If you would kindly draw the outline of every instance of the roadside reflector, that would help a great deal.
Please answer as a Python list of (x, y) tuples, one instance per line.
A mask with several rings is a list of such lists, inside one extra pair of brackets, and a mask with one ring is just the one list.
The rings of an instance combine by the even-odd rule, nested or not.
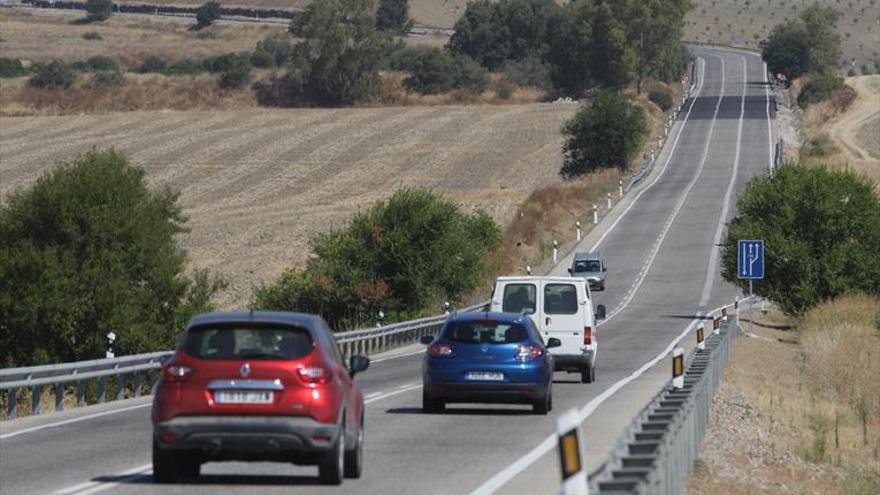
[(696, 333), (698, 349), (701, 350), (705, 350), (704, 333), (704, 328), (702, 327), (698, 327), (697, 330), (697, 335)]
[(684, 352), (682, 348), (676, 348), (673, 353), (673, 364), (672, 368), (673, 378), (673, 387), (679, 389), (684, 387), (684, 379), (683, 375), (684, 371)]
[(727, 307), (725, 306), (726, 307), (722, 307), (721, 313), (723, 321), (727, 321), (728, 314), (727, 311)]
[(717, 331), (720, 327), (720, 319), (716, 318), (714, 319), (713, 320), (713, 329)]
[(563, 486), (562, 495), (588, 495), (587, 475), (584, 469), (579, 442), (579, 422), (577, 412), (573, 409), (562, 414), (557, 420), (556, 426), (558, 443), (558, 448)]

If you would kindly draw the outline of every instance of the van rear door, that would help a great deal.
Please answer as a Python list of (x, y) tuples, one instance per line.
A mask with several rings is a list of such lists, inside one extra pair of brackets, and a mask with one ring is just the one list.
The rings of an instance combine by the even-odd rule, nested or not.
[(574, 282), (555, 282), (547, 281), (542, 284), (542, 295), (543, 313), (541, 317), (540, 328), (545, 341), (549, 338), (558, 338), (563, 345), (559, 348), (552, 351), (558, 354), (568, 354), (575, 353), (580, 354), (580, 350), (584, 343), (583, 338), (585, 319), (585, 305), (581, 304), (587, 296), (582, 292), (583, 281), (579, 284)]
[(501, 308), (492, 307), (492, 311), (499, 311), (508, 313), (527, 314), (540, 329), (541, 322), (538, 319), (536, 312), (539, 307), (538, 297), (540, 293), (540, 284), (532, 281), (511, 281), (503, 283), (501, 287), (496, 287), (496, 292), (500, 290)]

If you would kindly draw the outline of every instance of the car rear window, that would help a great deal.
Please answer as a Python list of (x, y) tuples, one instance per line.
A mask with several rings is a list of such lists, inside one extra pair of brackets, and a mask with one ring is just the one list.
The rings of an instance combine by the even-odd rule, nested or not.
[(498, 344), (515, 343), (528, 340), (528, 332), (525, 326), (502, 323), (494, 321), (451, 322), (446, 328), (442, 337), (451, 341), (465, 343), (479, 343)]
[(314, 346), (311, 335), (307, 329), (294, 327), (285, 327), (262, 325), (218, 325), (191, 328), (184, 337), (181, 348), (183, 352), (201, 359), (216, 360), (233, 360), (237, 359), (260, 360), (287, 360), (300, 358), (309, 354)]
[(571, 284), (546, 284), (544, 291), (544, 313), (552, 315), (576, 314), (578, 311), (577, 290), (575, 285)]
[(506, 284), (504, 290), (502, 304), (502, 312), (511, 313), (518, 313), (534, 314), (536, 309), (536, 286), (533, 284)]

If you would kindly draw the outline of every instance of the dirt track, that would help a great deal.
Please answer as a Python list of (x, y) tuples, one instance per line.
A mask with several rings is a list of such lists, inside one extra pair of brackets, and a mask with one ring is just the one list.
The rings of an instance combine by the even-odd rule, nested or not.
[(849, 77), (845, 82), (854, 88), (859, 96), (848, 111), (829, 126), (829, 134), (841, 147), (850, 159), (861, 164), (861, 169), (880, 179), (880, 136), (876, 132), (880, 118), (880, 75)]
[(66, 160), (94, 146), (119, 148), (144, 169), (151, 184), (169, 184), (179, 190), (191, 232), (181, 238), (195, 265), (227, 274), (232, 286), (219, 300), (224, 308), (244, 306), (254, 284), (272, 279), (284, 268), (306, 260), (308, 237), (344, 223), (351, 214), (402, 187), (426, 187), (442, 192), (466, 205), (484, 208), (499, 221), (507, 221), (518, 203), (535, 187), (558, 180), (562, 124), (577, 108), (573, 105), (538, 104), (499, 106), (457, 106), (216, 112), (141, 112), (85, 116), (4, 118), (0, 130), (0, 198), (5, 199), (13, 188), (28, 185), (59, 160)]

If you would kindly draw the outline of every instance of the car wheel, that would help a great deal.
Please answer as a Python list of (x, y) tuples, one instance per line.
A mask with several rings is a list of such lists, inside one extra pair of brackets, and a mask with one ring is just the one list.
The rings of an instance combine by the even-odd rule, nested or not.
[[(196, 477), (200, 475), (201, 462), (198, 458), (192, 457), (189, 458), (183, 457), (189, 453), (178, 453), (175, 455), (178, 465), (178, 471), (181, 476), (186, 477)], [(188, 454), (192, 456), (193, 454)]]
[(329, 452), (324, 456), (319, 465), (319, 477), (321, 484), (330, 485), (339, 485), (342, 483), (345, 463), (344, 434), (344, 420), (343, 418), (343, 427), (340, 432), (336, 441)]
[(582, 370), (581, 375), (581, 379), (582, 383), (592, 383), (595, 379), (595, 368), (592, 366), (588, 366)]
[(422, 408), (424, 413), (436, 413), (443, 412), (445, 408), (445, 402), (441, 399), (437, 399), (429, 397), (427, 393), (423, 391)]
[(156, 440), (153, 441), (152, 452), (153, 476), (155, 481), (159, 483), (173, 483), (178, 481), (180, 474), (175, 453), (173, 450), (164, 450), (160, 448)]
[(532, 406), (533, 413), (539, 415), (546, 415), (549, 411), (552, 406), (552, 396), (549, 392), (541, 398), (535, 401)]
[(363, 454), (364, 432), (364, 422), (362, 417), (361, 419), (355, 448), (345, 452), (344, 467), (344, 477), (354, 479), (361, 477), (363, 466)]

